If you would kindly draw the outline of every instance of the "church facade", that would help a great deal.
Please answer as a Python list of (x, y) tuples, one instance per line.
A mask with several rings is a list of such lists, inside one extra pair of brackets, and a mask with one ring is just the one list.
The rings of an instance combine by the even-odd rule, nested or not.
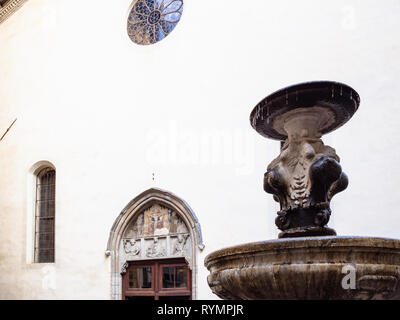
[(298, 82), (323, 79), (343, 82), (352, 86), (361, 96), (360, 108), (352, 120), (340, 130), (324, 137), (324, 141), (335, 146), (342, 158), (341, 163), (350, 180), (348, 189), (333, 200), (330, 225), (341, 235), (361, 235), (400, 238), (397, 205), (397, 182), (400, 177), (398, 162), (400, 157), (397, 94), (400, 90), (399, 4), (397, 0), (386, 1), (385, 6), (372, 1), (339, 1), (329, 4), (314, 0), (292, 2), (254, 1), (247, 3), (242, 1), (180, 0), (0, 0), (0, 299), (169, 299), (215, 299), (208, 285), (204, 258), (212, 251), (236, 244), (278, 238), (274, 221), (279, 205), (263, 191), (262, 182), (266, 166), (279, 150), (280, 142), (263, 139), (250, 127), (249, 114), (255, 105), (273, 91)]

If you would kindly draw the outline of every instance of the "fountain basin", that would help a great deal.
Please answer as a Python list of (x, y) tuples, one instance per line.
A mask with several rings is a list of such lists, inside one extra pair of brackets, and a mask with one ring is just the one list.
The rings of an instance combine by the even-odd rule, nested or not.
[[(279, 299), (400, 299), (400, 240), (384, 238), (324, 236), (282, 239), (258, 242), (240, 245), (219, 250), (208, 255), (205, 259), (205, 265), (210, 272), (208, 283), (214, 294), (223, 299), (242, 299), (246, 300)], [(354, 288), (343, 288), (343, 282), (352, 285), (350, 277), (354, 274)]]
[(300, 110), (308, 110), (320, 118), (314, 123), (318, 123), (318, 131), (322, 134), (326, 134), (335, 130), (344, 124), (352, 117), (359, 107), (360, 102), (360, 98), (357, 92), (350, 87), (342, 83), (330, 81), (313, 81), (290, 86), (279, 90), (271, 94), (258, 103), (251, 113), (250, 118), (250, 122), (253, 128), (260, 134), (271, 139), (284, 140), (288, 137), (285, 131), (283, 125), (286, 119), (296, 113)]

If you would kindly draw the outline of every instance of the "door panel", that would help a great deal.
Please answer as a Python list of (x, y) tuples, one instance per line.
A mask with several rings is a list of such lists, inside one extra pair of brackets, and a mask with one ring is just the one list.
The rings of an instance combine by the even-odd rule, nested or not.
[(122, 296), (124, 300), (184, 300), (191, 299), (191, 272), (185, 260), (183, 259), (167, 259), (144, 261), (136, 261), (130, 262), (126, 272), (123, 276), (122, 281)]

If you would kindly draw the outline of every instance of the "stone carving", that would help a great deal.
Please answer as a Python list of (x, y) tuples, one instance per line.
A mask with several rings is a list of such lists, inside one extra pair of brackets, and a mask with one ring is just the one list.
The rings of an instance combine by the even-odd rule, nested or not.
[(121, 275), (125, 274), (129, 265), (129, 263), (127, 262), (125, 262), (122, 267), (121, 270)]
[(138, 245), (136, 240), (134, 239), (124, 239), (123, 241), (123, 245), (125, 253), (131, 255), (135, 256), (139, 255), (141, 250), (140, 245)]
[(124, 261), (143, 259), (164, 258), (191, 255), (191, 247), (188, 245), (190, 237), (188, 229), (185, 223), (179, 215), (171, 209), (156, 203), (141, 212), (129, 225), (120, 244), (120, 250), (121, 260)]
[(205, 265), (210, 272), (207, 279), (210, 287), (215, 294), (224, 299), (269, 299), (298, 299), (302, 300), (309, 299), (400, 299), (400, 240), (382, 238), (360, 237), (337, 237), (335, 231), (325, 227), (331, 213), (329, 205), (333, 195), (345, 189), (348, 183), (347, 176), (343, 173), (335, 150), (323, 144), (320, 138), (323, 133), (330, 132), (347, 122), (358, 108), (360, 101), (358, 94), (351, 87), (335, 82), (320, 81), (300, 84), (283, 89), (267, 97), (255, 107), (250, 117), (251, 124), (262, 135), (273, 139), (286, 140), (279, 156), (270, 164), (264, 177), (264, 190), (272, 194), (282, 207), (275, 222), (283, 232), (278, 237), (289, 237), (284, 241), (280, 240), (262, 241), (233, 246), (210, 253), (205, 259)]
[(188, 234), (183, 234), (185, 235), (179, 234), (177, 237), (177, 239), (175, 245), (174, 245), (172, 254), (176, 256), (185, 256), (185, 247), (187, 240), (189, 236)]
[(301, 108), (283, 115), (285, 119), (276, 119), (277, 123), (283, 123), (283, 128), (289, 134), (279, 156), (270, 163), (264, 176), (264, 190), (274, 195), (274, 199), (280, 202), (281, 208), (275, 221), (279, 229), (285, 231), (279, 237), (302, 235), (307, 232), (310, 236), (314, 231), (326, 235), (336, 235), (335, 231), (324, 226), (329, 222), (331, 212), (330, 207), (330, 201), (333, 196), (347, 187), (348, 180), (339, 163), (340, 159), (333, 148), (323, 144), (319, 130), (320, 114), (327, 114), (315, 108)]
[(4, 3), (2, 7), (0, 4), (0, 23), (2, 23), (4, 21), (23, 5), (27, 0), (12, 0)]
[(147, 249), (146, 254), (146, 256), (151, 258), (164, 257), (166, 256), (166, 251), (164, 247), (163, 248), (159, 242), (157, 237), (154, 237), (153, 242)]
[(350, 87), (340, 83), (325, 81), (317, 81), (299, 84), (282, 89), (264, 98), (253, 110), (250, 116), (250, 123), (256, 131), (265, 137), (285, 141), (279, 156), (270, 163), (264, 176), (264, 190), (274, 195), (274, 199), (279, 202), (281, 207), (275, 222), (281, 232), (278, 237), (290, 237), (336, 235), (334, 230), (326, 227), (331, 214), (330, 203), (333, 196), (347, 187), (349, 178), (342, 171), (339, 158), (333, 148), (324, 145), (321, 139), (322, 135), (331, 132), (346, 123), (356, 111), (360, 103), (359, 95)]

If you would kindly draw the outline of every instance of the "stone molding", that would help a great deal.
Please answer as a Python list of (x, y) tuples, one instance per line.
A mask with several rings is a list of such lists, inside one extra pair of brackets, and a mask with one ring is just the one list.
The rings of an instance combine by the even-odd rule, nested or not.
[(123, 232), (119, 229), (125, 225), (126, 221), (134, 218), (130, 213), (132, 212), (137, 213), (146, 205), (152, 203), (157, 202), (166, 204), (175, 209), (194, 233), (195, 237), (193, 237), (199, 249), (203, 250), (205, 246), (203, 242), (201, 227), (197, 216), (187, 203), (187, 202), (170, 192), (156, 188), (152, 188), (146, 191), (145, 191), (130, 201), (122, 211), (115, 221), (110, 232), (106, 250), (111, 251), (112, 249), (120, 239), (117, 239), (117, 234)]
[(27, 0), (10, 0), (4, 5), (5, 6), (0, 8), (0, 24), (4, 21), (9, 17), (23, 5)]

